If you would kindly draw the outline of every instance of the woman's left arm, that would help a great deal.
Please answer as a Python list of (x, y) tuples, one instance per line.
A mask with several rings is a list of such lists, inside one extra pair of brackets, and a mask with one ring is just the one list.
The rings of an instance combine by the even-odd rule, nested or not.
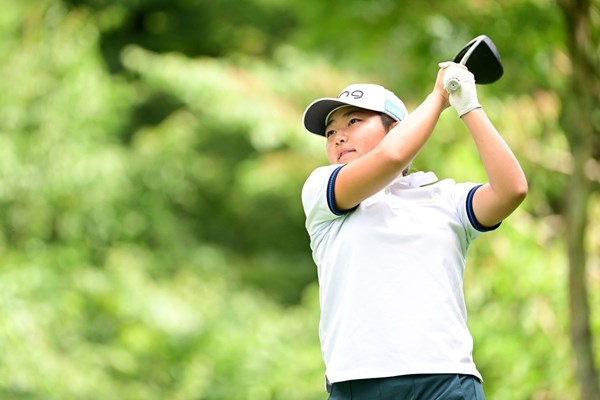
[(461, 117), (471, 134), (475, 143), (488, 178), (488, 182), (478, 189), (473, 196), (473, 210), (478, 222), (484, 226), (493, 226), (500, 222), (507, 217), (519, 206), (526, 196), (528, 189), (526, 177), (518, 161), (509, 147), (490, 120), (482, 108), (477, 108), (468, 112)]

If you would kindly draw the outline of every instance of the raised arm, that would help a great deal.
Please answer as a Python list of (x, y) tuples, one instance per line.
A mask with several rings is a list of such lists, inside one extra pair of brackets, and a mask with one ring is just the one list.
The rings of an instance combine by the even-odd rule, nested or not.
[(510, 148), (489, 119), (479, 103), (477, 97), (474, 77), (465, 67), (446, 62), (448, 79), (452, 76), (458, 77), (461, 83), (460, 88), (449, 96), (450, 102), (466, 125), (472, 136), (477, 148), (487, 176), (488, 182), (476, 191), (473, 198), (473, 210), (479, 223), (485, 226), (494, 226), (512, 213), (524, 199), (528, 190), (527, 180), (519, 163)]
[(334, 190), (335, 194), (336, 207), (341, 210), (351, 209), (367, 198), (378, 192), (399, 176), (415, 157), (430, 136), (443, 110), (449, 106), (447, 93), (443, 88), (443, 70), (440, 70), (433, 90), (418, 108), (416, 109), (401, 122), (396, 124), (371, 151), (353, 160), (341, 169), (337, 177)]
[(511, 150), (489, 119), (482, 108), (478, 108), (469, 112), (462, 117), (473, 138), (477, 148), (489, 182), (476, 191), (473, 198), (473, 210), (479, 223), (485, 226), (493, 226), (507, 217), (521, 204), (527, 194), (528, 186), (525, 175), (519, 163)]

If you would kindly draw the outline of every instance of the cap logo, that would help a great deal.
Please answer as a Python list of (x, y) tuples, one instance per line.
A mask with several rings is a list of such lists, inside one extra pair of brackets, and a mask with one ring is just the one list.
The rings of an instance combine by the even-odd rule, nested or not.
[(405, 116), (405, 112), (397, 105), (388, 100), (386, 100), (385, 107), (385, 111), (395, 116), (397, 120), (401, 121), (403, 120)]
[(343, 91), (338, 97), (338, 98), (347, 97), (352, 97), (355, 99), (359, 99), (363, 97), (364, 93), (362, 90), (355, 90), (351, 92), (347, 91)]

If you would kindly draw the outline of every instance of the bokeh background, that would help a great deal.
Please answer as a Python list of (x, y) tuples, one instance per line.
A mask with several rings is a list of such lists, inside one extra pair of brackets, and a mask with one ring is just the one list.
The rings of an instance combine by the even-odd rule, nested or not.
[[(322, 139), (302, 130), (301, 115), (307, 104), (317, 97), (334, 96), (350, 82), (374, 82), (394, 90), (412, 111), (432, 89), (438, 62), (448, 60), (470, 39), (484, 32), (494, 40), (503, 58), (506, 74), (497, 84), (479, 87), (480, 101), (521, 162), (530, 182), (530, 193), (524, 204), (495, 233), (481, 237), (471, 248), (465, 282), (470, 327), (475, 341), (474, 357), (483, 375), (488, 400), (597, 400), (600, 330), (600, 144), (600, 9), (598, 0), (460, 0), (450, 1), (366, 0), (0, 0), (0, 398), (36, 400), (90, 399), (257, 400), (309, 400), (326, 398), (318, 336), (318, 288), (300, 201), (301, 186), (310, 172), (326, 162)], [(435, 171), (439, 177), (473, 181), (486, 179), (475, 148), (463, 123), (448, 109), (414, 165), (416, 169)]]

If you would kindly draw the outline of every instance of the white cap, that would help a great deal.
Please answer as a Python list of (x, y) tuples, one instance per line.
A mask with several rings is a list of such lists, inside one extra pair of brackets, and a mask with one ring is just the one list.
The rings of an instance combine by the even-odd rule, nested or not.
[(304, 125), (307, 130), (313, 133), (320, 135), (325, 136), (325, 129), (327, 121), (332, 112), (341, 107), (350, 105), (369, 110), (384, 113), (388, 115), (396, 121), (401, 121), (409, 114), (403, 102), (392, 92), (379, 85), (371, 84), (354, 84), (345, 88), (337, 98), (322, 98), (314, 101), (306, 108), (303, 118)]

